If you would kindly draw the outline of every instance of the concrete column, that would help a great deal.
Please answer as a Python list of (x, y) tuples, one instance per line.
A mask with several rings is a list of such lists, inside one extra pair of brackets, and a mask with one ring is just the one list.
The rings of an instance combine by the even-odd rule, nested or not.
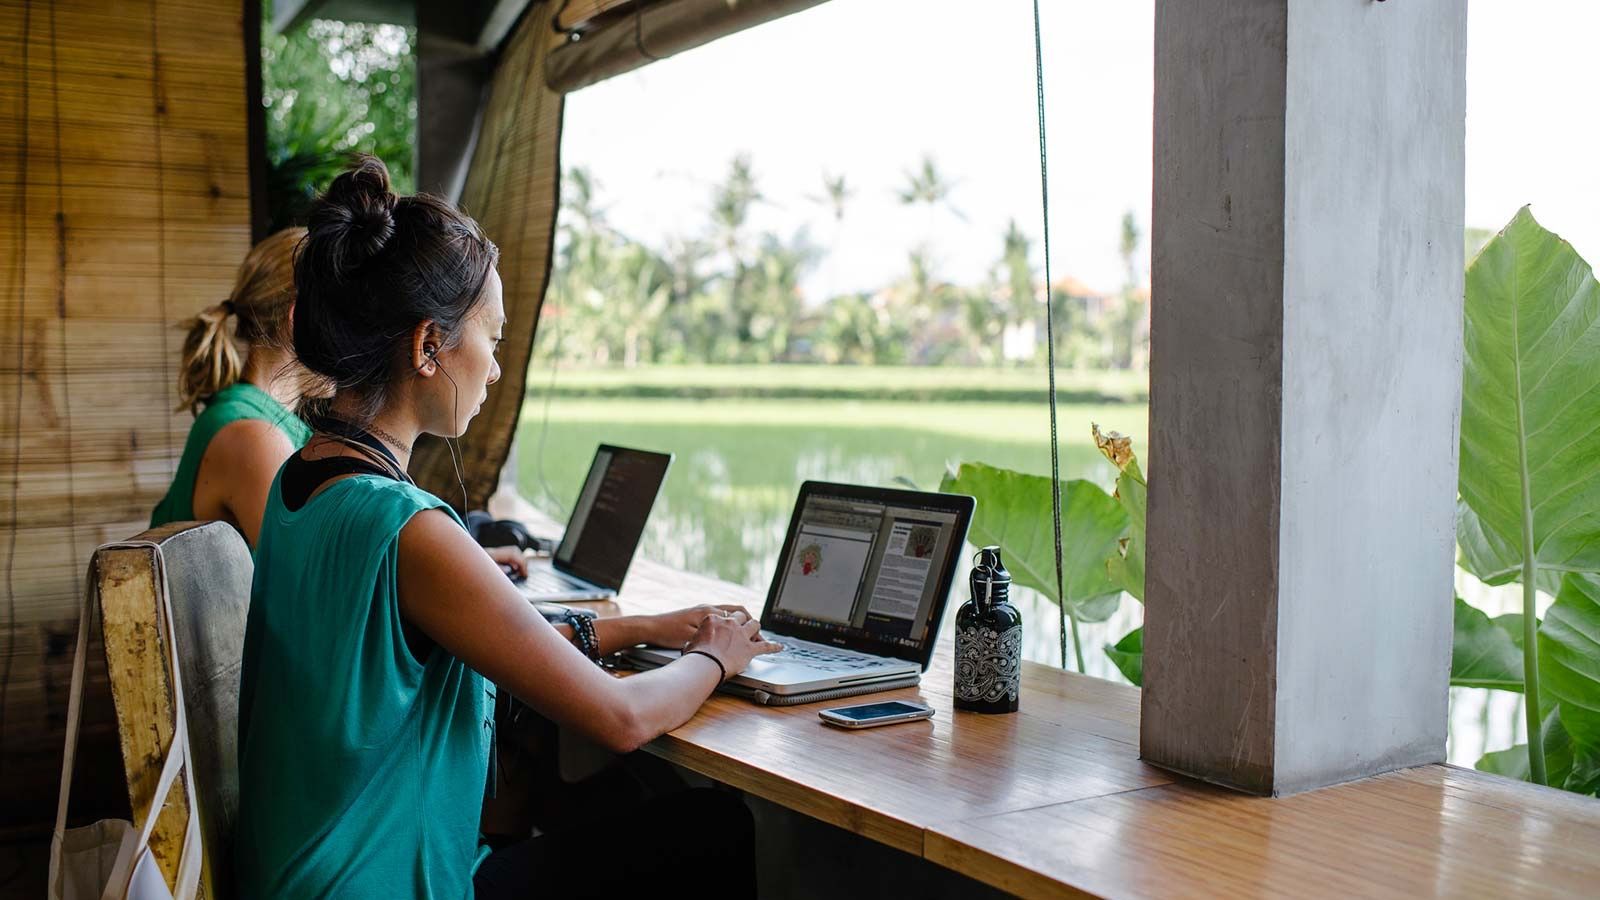
[(416, 163), (418, 189), (439, 194), (453, 201), (459, 199), (481, 125), (488, 84), (494, 68), (492, 55), (470, 44), (463, 43), (432, 28), (431, 16), (421, 14), (438, 6), (430, 3), (425, 9), (419, 9), (417, 69), (418, 112)]
[(1150, 460), (1142, 756), (1155, 764), (1253, 793), (1285, 794), (1445, 757), (1462, 324), (1466, 4), (1460, 0), (1156, 0)]

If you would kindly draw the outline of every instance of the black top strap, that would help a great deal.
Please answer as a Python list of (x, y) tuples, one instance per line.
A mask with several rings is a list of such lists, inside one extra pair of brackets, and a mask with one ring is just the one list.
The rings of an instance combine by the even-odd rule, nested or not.
[(297, 452), (285, 463), (280, 481), (280, 492), (285, 506), (291, 511), (296, 511), (305, 505), (316, 491), (329, 480), (345, 475), (358, 474), (371, 474), (393, 479), (392, 474), (373, 462), (353, 456), (332, 456), (314, 460), (306, 460)]

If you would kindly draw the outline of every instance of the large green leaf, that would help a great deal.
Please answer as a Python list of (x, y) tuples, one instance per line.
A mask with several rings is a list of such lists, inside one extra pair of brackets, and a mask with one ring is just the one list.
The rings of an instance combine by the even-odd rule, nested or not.
[[(1520, 544), (1505, 541), (1485, 530), (1481, 521), (1464, 500), (1457, 499), (1457, 541), (1460, 552), (1458, 562), (1463, 569), (1490, 585), (1499, 585), (1519, 581), (1522, 574), (1522, 554)], [(1536, 575), (1536, 588), (1553, 597), (1559, 589), (1562, 573), (1551, 569), (1539, 569)]]
[(1547, 611), (1539, 630), (1539, 662), (1543, 695), (1552, 698), (1559, 705), (1562, 722), (1577, 744), (1590, 752), (1600, 752), (1600, 577), (1569, 574), (1564, 580), (1555, 602)]
[(1114, 496), (1130, 518), (1127, 535), (1119, 542), (1118, 551), (1106, 561), (1109, 577), (1125, 591), (1142, 602), (1144, 590), (1147, 486), (1128, 438), (1115, 432), (1102, 434), (1097, 425), (1092, 425), (1092, 433), (1099, 449), (1120, 470)]
[[(978, 501), (968, 540), (977, 545), (999, 545), (1016, 583), (1035, 589), (1057, 603), (1051, 479), (978, 463), (963, 463), (956, 472), (945, 475), (940, 491), (973, 495)], [(1091, 482), (1076, 479), (1061, 482), (1063, 570), (1065, 608), (1080, 621), (1102, 622), (1116, 610), (1120, 600), (1120, 587), (1106, 573), (1105, 560), (1116, 551), (1118, 541), (1126, 532), (1129, 519), (1117, 501)]]
[[(1591, 753), (1575, 745), (1563, 725), (1558, 712), (1553, 710), (1544, 719), (1541, 729), (1542, 742), (1548, 769), (1547, 778), (1550, 785), (1586, 795), (1593, 795), (1600, 791), (1600, 754)], [(1527, 744), (1519, 744), (1505, 750), (1487, 753), (1474, 765), (1479, 770), (1525, 781), (1531, 780)]]
[[(1553, 710), (1545, 716), (1540, 730), (1547, 764), (1548, 783), (1553, 786), (1562, 787), (1569, 776), (1573, 766), (1573, 752), (1571, 738), (1562, 726), (1558, 714)], [(1488, 753), (1475, 764), (1476, 769), (1525, 781), (1531, 780), (1530, 774), (1529, 757), (1526, 744), (1518, 744), (1506, 750)]]
[[(1511, 547), (1522, 572), (1524, 617), (1535, 615), (1535, 590), (1545, 569), (1567, 572), (1600, 572), (1600, 400), (1600, 289), (1589, 266), (1566, 241), (1541, 227), (1525, 206), (1475, 257), (1466, 274), (1459, 494), (1477, 521), (1467, 523), (1468, 563), (1492, 578), (1503, 578)], [(1539, 641), (1525, 648), (1526, 713), (1529, 734), (1539, 731), (1543, 717)], [(1542, 741), (1529, 747), (1532, 780), (1547, 783)]]
[(1142, 626), (1131, 631), (1114, 645), (1106, 645), (1105, 650), (1106, 654), (1129, 681), (1136, 686), (1142, 686)]
[(1520, 647), (1502, 627), (1483, 613), (1457, 597), (1454, 602), (1454, 630), (1450, 684), (1460, 687), (1491, 688), (1521, 692), (1524, 688), (1523, 659)]
[[(1589, 266), (1566, 241), (1541, 227), (1525, 207), (1484, 248), (1466, 272), (1464, 372), (1459, 493), (1478, 521), (1484, 543), (1501, 558), (1514, 550), (1516, 566), (1522, 564), (1525, 520), (1530, 526), (1533, 561), (1541, 569), (1588, 572), (1600, 571), (1600, 418), (1600, 289)], [(1484, 565), (1486, 579), (1501, 577), (1510, 563), (1502, 558), (1500, 567)]]

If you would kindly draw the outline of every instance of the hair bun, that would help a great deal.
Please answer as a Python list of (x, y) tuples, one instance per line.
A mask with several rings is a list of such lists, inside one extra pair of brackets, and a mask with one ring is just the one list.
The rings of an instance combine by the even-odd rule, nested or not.
[(354, 166), (337, 177), (310, 213), (308, 229), (314, 235), (328, 239), (326, 245), (331, 257), (329, 261), (336, 272), (348, 272), (357, 268), (383, 250), (395, 233), (394, 209), (398, 198), (391, 190), (389, 174), (383, 162), (374, 156), (364, 154), (357, 157)]

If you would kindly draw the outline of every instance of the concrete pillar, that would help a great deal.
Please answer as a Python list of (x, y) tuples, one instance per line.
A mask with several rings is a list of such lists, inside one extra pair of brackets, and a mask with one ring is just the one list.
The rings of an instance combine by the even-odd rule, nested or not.
[(1150, 455), (1142, 756), (1156, 764), (1248, 792), (1283, 794), (1444, 758), (1462, 348), (1466, 3), (1461, 0), (1156, 0)]
[(429, 13), (439, 5), (433, 3), (419, 10), (417, 68), (418, 114), (416, 159), (417, 189), (438, 194), (455, 201), (459, 199), (480, 128), (488, 84), (494, 68), (492, 55), (470, 44), (463, 43), (435, 30)]

